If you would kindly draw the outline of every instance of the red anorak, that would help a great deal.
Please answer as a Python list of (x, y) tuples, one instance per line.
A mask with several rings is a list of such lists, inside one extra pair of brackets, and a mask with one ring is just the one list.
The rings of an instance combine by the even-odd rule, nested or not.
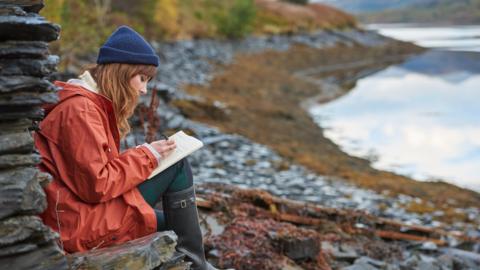
[(143, 198), (136, 187), (146, 179), (157, 165), (157, 159), (147, 147), (141, 146), (119, 153), (120, 139), (112, 104), (108, 98), (77, 85), (58, 81), (54, 83), (63, 89), (59, 91), (59, 103), (46, 108), (46, 117), (40, 124), (40, 130), (34, 134), (35, 144), (42, 157), (40, 169), (51, 174), (54, 180), (45, 188), (49, 207), (40, 215), (46, 225), (59, 233), (65, 251), (70, 252), (82, 251), (124, 242), (156, 232), (156, 219), (154, 211)]

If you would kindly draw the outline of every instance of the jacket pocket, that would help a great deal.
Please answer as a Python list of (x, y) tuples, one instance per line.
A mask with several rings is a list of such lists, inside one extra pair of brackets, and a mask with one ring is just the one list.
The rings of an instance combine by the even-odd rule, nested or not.
[(84, 247), (89, 250), (91, 250), (110, 246), (111, 245), (117, 240), (120, 229), (117, 229), (97, 238), (93, 240), (82, 240), (81, 242)]

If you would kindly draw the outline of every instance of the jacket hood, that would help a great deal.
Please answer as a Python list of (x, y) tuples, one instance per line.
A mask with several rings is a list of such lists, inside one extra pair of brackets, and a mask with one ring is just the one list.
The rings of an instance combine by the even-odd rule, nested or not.
[(113, 106), (112, 101), (107, 98), (101, 94), (95, 93), (77, 84), (59, 81), (55, 81), (54, 84), (62, 89), (58, 91), (59, 102), (52, 104), (48, 104), (43, 107), (45, 114), (45, 118), (52, 110), (63, 102), (73, 97), (80, 96), (86, 97), (98, 105), (102, 108), (108, 113), (113, 113)]

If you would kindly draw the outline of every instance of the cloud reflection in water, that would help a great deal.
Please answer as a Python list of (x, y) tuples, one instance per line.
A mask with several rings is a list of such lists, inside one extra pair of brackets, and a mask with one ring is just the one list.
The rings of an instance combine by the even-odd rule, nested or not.
[[(440, 178), (458, 185), (480, 191), (480, 97), (480, 73), (466, 69), (456, 69), (441, 74), (421, 73), (417, 70), (412, 69), (412, 60), (402, 65), (393, 66), (366, 78), (359, 80), (356, 87), (348, 94), (332, 102), (312, 107), (311, 114), (321, 126), (326, 128), (325, 135), (341, 146), (348, 153), (359, 156), (365, 156), (373, 151), (379, 158), (372, 165), (377, 168), (390, 170), (422, 180)], [(441, 59), (435, 64), (442, 64)]]

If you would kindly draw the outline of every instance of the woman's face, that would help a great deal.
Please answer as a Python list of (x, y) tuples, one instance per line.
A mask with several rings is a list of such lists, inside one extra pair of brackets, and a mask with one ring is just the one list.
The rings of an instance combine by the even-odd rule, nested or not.
[(144, 95), (147, 93), (147, 89), (146, 87), (148, 82), (150, 78), (147, 76), (142, 74), (138, 74), (131, 78), (130, 83), (131, 87), (138, 91), (139, 95)]

